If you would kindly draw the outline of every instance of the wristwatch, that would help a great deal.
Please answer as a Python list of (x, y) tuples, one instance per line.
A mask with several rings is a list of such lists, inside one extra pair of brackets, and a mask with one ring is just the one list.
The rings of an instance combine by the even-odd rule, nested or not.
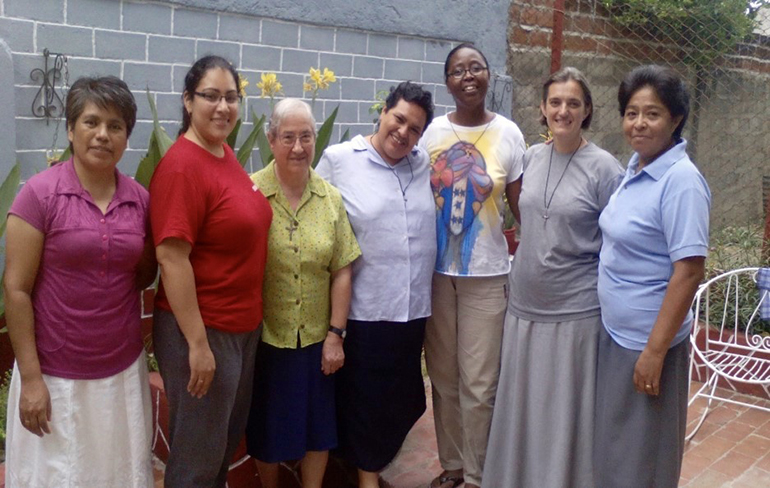
[(344, 340), (346, 337), (347, 333), (346, 329), (337, 328), (337, 327), (330, 325), (329, 328), (329, 332), (333, 333), (337, 335)]

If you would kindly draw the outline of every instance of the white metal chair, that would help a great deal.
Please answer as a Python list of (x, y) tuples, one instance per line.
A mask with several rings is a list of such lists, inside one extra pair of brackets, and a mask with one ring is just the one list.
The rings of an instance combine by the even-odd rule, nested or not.
[(768, 293), (757, 289), (756, 278), (758, 268), (753, 267), (729, 271), (709, 280), (698, 289), (694, 299), (694, 323), (691, 337), (692, 359), (690, 366), (690, 378), (692, 379), (695, 368), (702, 367), (705, 371), (705, 380), (702, 387), (690, 398), (689, 406), (700, 396), (709, 400), (697, 425), (686, 439), (691, 439), (698, 431), (705, 419), (713, 400), (721, 401), (770, 412), (770, 408), (719, 395), (718, 384), (735, 389), (734, 383), (739, 382), (760, 385), (770, 396), (770, 334), (762, 332), (762, 322), (760, 318), (760, 307), (763, 301), (770, 300)]

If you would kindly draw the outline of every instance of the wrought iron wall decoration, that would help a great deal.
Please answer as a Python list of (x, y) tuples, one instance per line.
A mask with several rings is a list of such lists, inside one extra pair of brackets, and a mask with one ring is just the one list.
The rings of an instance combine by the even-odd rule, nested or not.
[[(510, 101), (512, 93), (512, 80), (509, 76), (501, 74), (497, 72), (491, 72), (490, 87), (487, 94), (487, 105), (491, 111), (498, 113), (500, 112), (506, 99)], [(505, 112), (511, 110), (508, 106)]]
[(40, 87), (33, 100), (31, 109), (34, 116), (41, 118), (45, 118), (47, 125), (52, 117), (61, 117), (64, 109), (64, 103), (61, 95), (57, 92), (56, 85), (62, 78), (63, 74), (67, 68), (67, 56), (63, 54), (50, 52), (47, 48), (43, 50), (44, 64), (43, 69), (37, 68), (33, 69), (30, 73), (30, 77), (34, 83), (40, 83)]

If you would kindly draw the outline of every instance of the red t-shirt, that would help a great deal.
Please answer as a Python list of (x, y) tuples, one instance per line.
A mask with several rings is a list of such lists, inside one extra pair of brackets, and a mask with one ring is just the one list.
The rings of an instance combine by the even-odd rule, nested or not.
[[(262, 319), (262, 285), (266, 261), (268, 233), (272, 218), (272, 209), (263, 194), (257, 190), (229, 147), (225, 144), (225, 155), (220, 159), (184, 137), (180, 137), (161, 160), (153, 175), (150, 186), (150, 216), (154, 242), (157, 247), (165, 238), (178, 238), (190, 243), (192, 247), (190, 258), (195, 278), (197, 298), (202, 318), (206, 326), (233, 333), (245, 332), (257, 329)], [(171, 310), (162, 281), (154, 305), (166, 310)]]

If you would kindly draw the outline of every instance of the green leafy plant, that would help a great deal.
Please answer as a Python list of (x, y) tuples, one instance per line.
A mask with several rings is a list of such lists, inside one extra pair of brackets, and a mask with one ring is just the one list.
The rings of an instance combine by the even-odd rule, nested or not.
[(7, 421), (7, 410), (6, 406), (8, 402), (9, 390), (12, 372), (11, 370), (7, 370), (0, 379), (0, 447), (5, 445)]
[[(14, 199), (20, 182), (20, 165), (16, 163), (0, 186), (0, 215), (6, 216)], [(0, 285), (0, 316), (4, 315), (4, 288)], [(0, 226), (0, 238), (4, 235), (6, 228), (6, 220), (4, 217)], [(0, 331), (0, 333), (8, 331), (4, 326)]]

